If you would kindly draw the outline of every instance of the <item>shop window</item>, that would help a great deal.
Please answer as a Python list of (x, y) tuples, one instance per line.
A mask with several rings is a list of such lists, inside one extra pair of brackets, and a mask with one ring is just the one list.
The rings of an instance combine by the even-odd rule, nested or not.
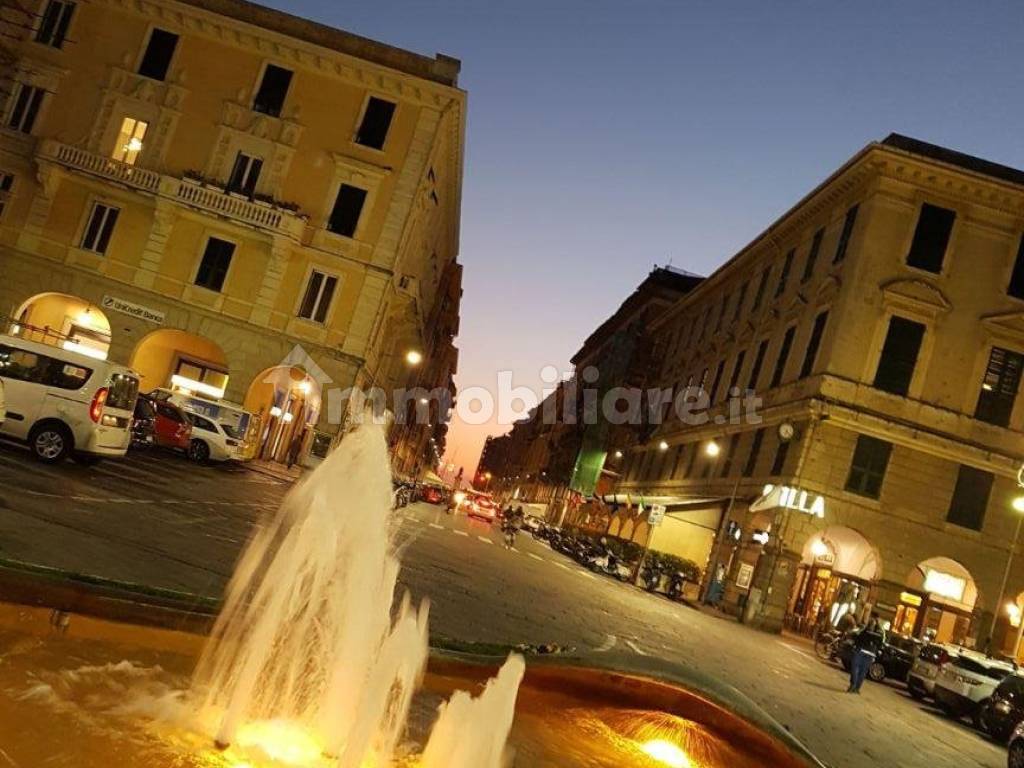
[(348, 237), (353, 237), (356, 231), (361, 213), (367, 196), (367, 191), (347, 184), (341, 184), (328, 223), (328, 229), (332, 232)]
[(724, 478), (728, 477), (731, 473), (739, 439), (739, 433), (734, 433), (730, 438), (726, 448), (721, 470), (720, 477)]
[(854, 452), (845, 488), (851, 492), (873, 498), (879, 497), (892, 449), (892, 443), (865, 435), (859, 435)]
[(233, 243), (211, 236), (207, 241), (201, 262), (195, 278), (195, 285), (217, 292), (222, 291), (235, 248)]
[(248, 155), (242, 152), (238, 152), (227, 184), (227, 192), (235, 192), (250, 197), (254, 195), (264, 161), (260, 158)]
[(845, 259), (846, 254), (859, 209), (859, 205), (854, 205), (847, 211), (835, 254), (833, 260), (834, 264), (839, 263)]
[(140, 62), (138, 73), (145, 77), (164, 82), (179, 39), (178, 35), (159, 28), (153, 28), (145, 51)]
[(768, 281), (770, 274), (770, 266), (764, 269), (760, 276), (757, 289), (753, 301), (751, 309), (752, 312), (756, 312), (761, 306)]
[(955, 211), (924, 203), (921, 208), (909, 253), (905, 262), (910, 266), (937, 274), (941, 272), (946, 251), (956, 216)]
[(801, 283), (806, 283), (813, 275), (820, 250), (824, 234), (824, 228), (820, 228), (814, 234), (805, 264), (801, 279)]
[(904, 397), (908, 392), (925, 331), (923, 324), (894, 315), (890, 321), (873, 384), (876, 388)]
[(1024, 234), (1019, 240), (1017, 252), (1011, 276), (1010, 282), (1007, 288), (1007, 292), (1009, 296), (1020, 299), (1024, 299)]
[(8, 118), (8, 127), (16, 131), (31, 135), (46, 92), (42, 88), (24, 83), (19, 83), (17, 87), (13, 102), (13, 107)]
[(725, 360), (723, 359), (718, 363), (709, 395), (709, 404), (713, 405), (717, 397), (719, 387), (724, 372)]
[(750, 477), (754, 475), (760, 452), (764, 436), (764, 428), (760, 428), (754, 433), (745, 464), (742, 473), (742, 477)]
[(0, 171), (0, 219), (2, 219), (8, 200), (10, 199), (13, 186), (14, 178), (13, 174), (4, 171)]
[(794, 325), (787, 329), (783, 338), (770, 383), (770, 388), (775, 388), (781, 384), (792, 345), (796, 329)]
[(828, 315), (828, 311), (823, 311), (815, 319), (802, 364), (799, 377), (801, 379), (805, 378), (812, 374), (815, 364), (822, 337), (827, 323)]
[(35, 36), (35, 41), (48, 46), (60, 49), (66, 40), (68, 31), (75, 8), (75, 4), (61, 0), (49, 0), (42, 15), (40, 24)]
[(370, 97), (367, 103), (362, 120), (356, 135), (356, 143), (371, 148), (379, 150), (383, 148), (393, 117), (396, 107), (395, 103), (375, 97)]
[(789, 440), (780, 440), (778, 444), (771, 468), (771, 476), (779, 476), (783, 475), (791, 441)]
[(795, 255), (795, 249), (790, 249), (784, 259), (778, 282), (776, 287), (775, 296), (777, 298), (782, 295), (785, 291)]
[(310, 275), (298, 313), (299, 317), (321, 323), (325, 322), (336, 288), (338, 280), (336, 276), (313, 270)]
[(747, 390), (756, 390), (757, 384), (768, 346), (768, 340), (766, 339), (759, 344), (749, 376), (747, 386)]
[(731, 396), (734, 389), (737, 386), (745, 358), (745, 351), (741, 350), (737, 355), (732, 371), (728, 387), (726, 391), (726, 396)]
[(1024, 355), (998, 347), (993, 346), (983, 379), (974, 418), (1002, 427), (1008, 426), (1020, 383), (1022, 367), (1024, 363)]
[(105, 254), (119, 215), (119, 209), (99, 202), (93, 204), (81, 242), (81, 248), (101, 254)]
[(293, 75), (293, 71), (271, 64), (267, 64), (261, 82), (253, 101), (253, 110), (274, 117), (280, 117)]
[(976, 531), (982, 530), (985, 515), (994, 478), (994, 474), (961, 464), (947, 516), (947, 522)]
[(739, 319), (746, 297), (748, 286), (748, 282), (741, 285), (736, 303), (733, 314), (732, 321), (734, 323)]
[(145, 137), (148, 130), (148, 122), (130, 117), (124, 117), (121, 126), (115, 145), (112, 156), (116, 160), (131, 165), (135, 164), (144, 146)]
[(219, 393), (218, 397), (223, 397), (223, 393), (227, 387), (229, 376), (227, 372), (203, 362), (189, 358), (183, 357), (178, 360), (172, 376), (172, 384), (177, 388), (214, 395)]

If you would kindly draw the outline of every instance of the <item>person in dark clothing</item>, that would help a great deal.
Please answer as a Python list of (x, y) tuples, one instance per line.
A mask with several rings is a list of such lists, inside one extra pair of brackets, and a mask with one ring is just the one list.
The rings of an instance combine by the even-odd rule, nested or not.
[(859, 694), (862, 685), (872, 664), (881, 652), (886, 641), (885, 632), (878, 613), (873, 612), (867, 624), (853, 635), (854, 652), (851, 660), (850, 685), (846, 692)]

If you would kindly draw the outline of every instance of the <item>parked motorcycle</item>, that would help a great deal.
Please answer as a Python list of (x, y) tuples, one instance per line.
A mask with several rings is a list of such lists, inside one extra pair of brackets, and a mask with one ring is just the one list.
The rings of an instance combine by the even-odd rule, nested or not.
[(643, 569), (641, 573), (641, 580), (646, 591), (651, 592), (656, 592), (660, 591), (663, 574), (661, 569), (647, 564)]
[(676, 600), (680, 600), (682, 597), (686, 580), (682, 572), (677, 571), (670, 575), (666, 593), (670, 599)]

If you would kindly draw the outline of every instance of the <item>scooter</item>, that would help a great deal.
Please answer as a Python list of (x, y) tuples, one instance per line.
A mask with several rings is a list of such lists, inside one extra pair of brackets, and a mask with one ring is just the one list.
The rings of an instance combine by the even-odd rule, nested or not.
[(679, 600), (682, 598), (684, 587), (686, 580), (683, 572), (675, 572), (670, 577), (666, 592), (669, 598), (675, 600)]
[(651, 592), (658, 592), (660, 589), (663, 573), (660, 568), (650, 566), (646, 566), (641, 573), (641, 579), (646, 591)]

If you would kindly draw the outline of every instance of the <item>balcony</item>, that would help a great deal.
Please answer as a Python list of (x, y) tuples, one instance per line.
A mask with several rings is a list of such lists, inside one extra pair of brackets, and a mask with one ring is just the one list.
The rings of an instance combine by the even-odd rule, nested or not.
[(191, 179), (174, 177), (114, 160), (83, 149), (46, 139), (39, 145), (39, 158), (75, 171), (103, 179), (244, 225), (286, 236), (297, 241), (301, 239), (306, 223), (303, 217), (269, 204), (254, 201), (228, 193), (221, 189)]

